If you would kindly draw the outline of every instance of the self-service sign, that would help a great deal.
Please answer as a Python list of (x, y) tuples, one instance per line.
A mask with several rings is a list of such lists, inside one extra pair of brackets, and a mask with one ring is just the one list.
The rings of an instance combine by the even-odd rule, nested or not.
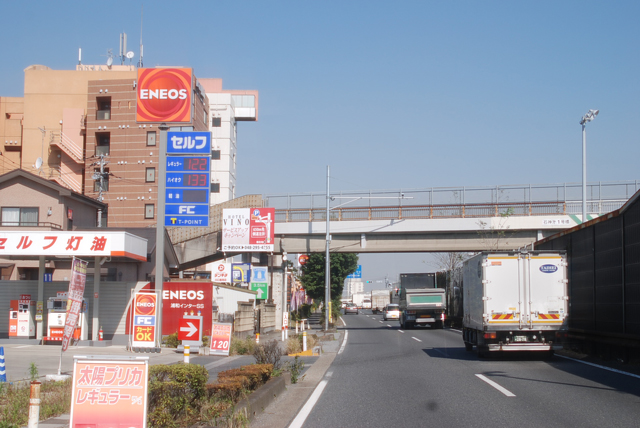
[(133, 327), (132, 332), (132, 347), (155, 347), (156, 343), (156, 330), (157, 308), (157, 297), (156, 293), (147, 293), (139, 292), (134, 295)]

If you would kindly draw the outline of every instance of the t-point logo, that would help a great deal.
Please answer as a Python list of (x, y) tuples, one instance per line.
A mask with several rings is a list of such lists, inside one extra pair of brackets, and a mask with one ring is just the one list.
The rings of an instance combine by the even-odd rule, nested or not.
[(558, 269), (558, 267), (554, 265), (550, 264), (546, 264), (544, 265), (543, 265), (539, 268), (541, 272), (546, 273), (553, 273), (557, 271)]

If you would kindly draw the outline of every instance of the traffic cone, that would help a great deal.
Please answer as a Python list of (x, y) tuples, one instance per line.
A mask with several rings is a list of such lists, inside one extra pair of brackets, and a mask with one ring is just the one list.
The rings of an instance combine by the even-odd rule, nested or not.
[(3, 347), (0, 347), (0, 382), (7, 382), (5, 366), (5, 362), (4, 349)]

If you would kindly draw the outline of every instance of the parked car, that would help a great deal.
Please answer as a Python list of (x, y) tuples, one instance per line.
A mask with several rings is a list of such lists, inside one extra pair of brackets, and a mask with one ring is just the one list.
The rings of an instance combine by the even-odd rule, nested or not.
[(383, 320), (387, 320), (392, 319), (399, 320), (400, 314), (400, 309), (398, 304), (388, 304), (385, 308), (383, 312)]
[(347, 303), (344, 309), (344, 314), (356, 314), (356, 316), (359, 312), (358, 307), (353, 303)]

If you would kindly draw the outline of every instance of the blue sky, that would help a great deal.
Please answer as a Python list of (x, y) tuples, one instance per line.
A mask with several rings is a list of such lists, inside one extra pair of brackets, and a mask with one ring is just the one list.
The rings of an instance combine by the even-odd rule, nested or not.
[[(581, 182), (581, 116), (593, 107), (601, 113), (587, 128), (588, 181), (634, 180), (640, 178), (637, 170), (640, 108), (639, 1), (398, 1), (247, 1), (148, 1), (144, 3), (143, 36), (145, 66), (191, 66), (198, 77), (221, 77), (227, 89), (255, 89), (260, 91), (259, 122), (238, 124), (238, 194), (273, 194), (324, 191), (326, 168), (330, 164), (333, 191), (538, 183)], [(106, 63), (107, 48), (117, 53), (120, 32), (128, 33), (128, 47), (138, 58), (142, 1), (93, 1), (55, 1), (4, 2), (0, 3), (2, 46), (0, 96), (22, 96), (25, 67), (39, 63), (55, 69), (72, 69), (77, 64), (78, 48), (82, 47), (84, 64)]]

